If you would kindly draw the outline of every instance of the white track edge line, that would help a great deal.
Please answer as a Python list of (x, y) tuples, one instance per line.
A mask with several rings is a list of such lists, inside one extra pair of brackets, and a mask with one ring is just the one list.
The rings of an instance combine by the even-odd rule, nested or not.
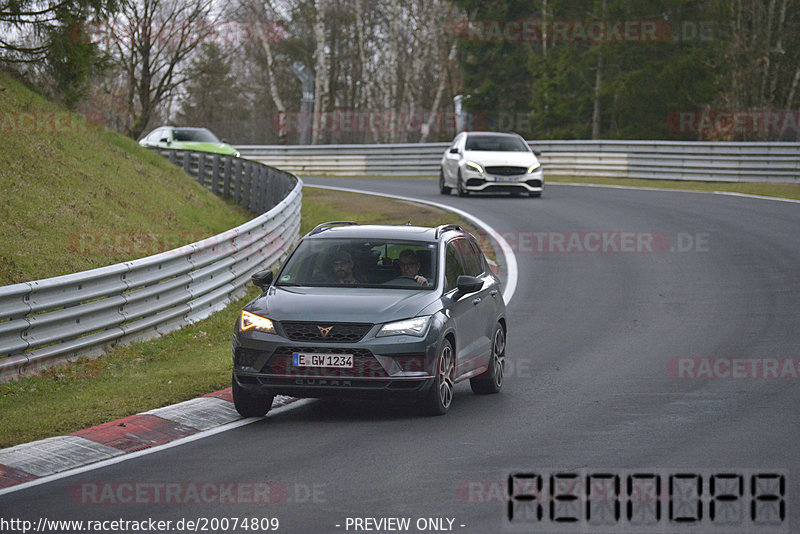
[(713, 191), (712, 194), (730, 196), (767, 200), (777, 201), (791, 203), (800, 203), (800, 200), (777, 197), (773, 197), (758, 195), (742, 193), (735, 192), (717, 191)]
[[(5, 488), (0, 490), (0, 496), (36, 486), (119, 463), (132, 459), (147, 455), (195, 441), (256, 422), (265, 419), (260, 417), (253, 417), (238, 420), (204, 431), (160, 445), (110, 458), (65, 471), (46, 476)], [(273, 416), (310, 403), (317, 399), (301, 399), (269, 411), (266, 418)]]

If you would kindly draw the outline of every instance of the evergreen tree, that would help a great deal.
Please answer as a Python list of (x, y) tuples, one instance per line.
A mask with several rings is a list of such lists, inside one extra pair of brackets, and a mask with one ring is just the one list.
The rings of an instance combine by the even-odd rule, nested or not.
[(85, 31), (87, 21), (92, 18), (102, 19), (117, 9), (118, 0), (47, 0), (42, 2), (35, 0), (0, 0), (0, 63), (29, 65), (42, 64), (46, 73), (51, 77), (55, 96), (72, 109), (85, 92), (88, 77), (105, 67), (105, 59)]
[[(735, 131), (718, 126), (702, 129), (676, 120), (677, 116), (710, 113), (709, 124), (716, 115), (763, 110), (792, 117), (800, 97), (800, 34), (792, 30), (800, 25), (800, 1), (788, 0), (726, 2), (722, 0), (652, 0), (645, 2), (598, 0), (587, 2), (556, 0), (481, 2), (477, 0), (452, 0), (468, 13), (470, 24), (462, 24), (458, 53), (462, 74), (466, 108), (478, 116), (497, 117), (511, 110), (526, 111), (530, 120), (517, 132), (531, 138), (708, 139), (777, 139), (781, 132)], [(491, 129), (506, 129), (501, 125), (487, 121), (476, 126)], [(539, 31), (526, 34), (518, 30), (527, 23)]]
[(238, 123), (248, 118), (250, 106), (238, 81), (232, 70), (231, 58), (220, 45), (212, 42), (202, 45), (199, 54), (192, 62), (188, 70), (188, 78), (177, 119), (181, 125), (207, 127), (219, 136), (233, 142), (237, 138)]

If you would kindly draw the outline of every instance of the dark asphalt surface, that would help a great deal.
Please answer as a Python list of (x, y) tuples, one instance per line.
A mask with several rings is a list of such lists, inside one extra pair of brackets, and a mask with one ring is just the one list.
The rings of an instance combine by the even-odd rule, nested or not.
[[(501, 232), (516, 250), (520, 280), (508, 310), (507, 378), (501, 395), (477, 397), (461, 383), (449, 415), (436, 418), (418, 417), (405, 405), (317, 401), (237, 429), (177, 447), (0, 497), (0, 518), (57, 519), (228, 518), (277, 517), (281, 532), (346, 532), (346, 518), (409, 517), (413, 533), (417, 518), (453, 518), (453, 531), (475, 533), (515, 530), (504, 518), (506, 507), (497, 490), (510, 472), (520, 471), (553, 474), (564, 471), (626, 473), (632, 469), (663, 474), (724, 472), (745, 475), (743, 502), (750, 503), (750, 475), (778, 471), (786, 475), (786, 519), (777, 531), (800, 532), (799, 379), (723, 378), (724, 366), (713, 379), (690, 379), (670, 376), (682, 358), (716, 358), (733, 367), (735, 359), (800, 358), (800, 204), (692, 193), (548, 186), (542, 199), (440, 196), (432, 180), (307, 179), (306, 183), (345, 186), (444, 202), (473, 213)], [(223, 483), (272, 481), (274, 504), (196, 502), (184, 493), (184, 503), (112, 503), (90, 504), (92, 487), (102, 491), (118, 483)], [(657, 529), (642, 532), (772, 532), (777, 530), (715, 526), (706, 509), (700, 525), (684, 526), (661, 520)], [(609, 243), (620, 244), (620, 232), (635, 232), (633, 252), (585, 251), (599, 243), (586, 232), (603, 232)], [(522, 525), (525, 532), (557, 530), (546, 509), (544, 521)], [(582, 520), (565, 531), (615, 532), (627, 527), (590, 528)]]

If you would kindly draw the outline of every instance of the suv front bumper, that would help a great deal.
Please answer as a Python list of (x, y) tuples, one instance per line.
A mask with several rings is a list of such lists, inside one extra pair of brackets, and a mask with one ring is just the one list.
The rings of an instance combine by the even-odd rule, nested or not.
[[(375, 325), (359, 343), (327, 343), (294, 341), (279, 335), (256, 332), (237, 332), (233, 339), (233, 374), (238, 384), (254, 395), (277, 394), (299, 397), (347, 396), (352, 397), (421, 394), (433, 384), (435, 361), (439, 339), (439, 330), (433, 322), (423, 338), (405, 335), (381, 337), (373, 337), (381, 325)], [(353, 354), (353, 368), (297, 367), (292, 356), (295, 352)]]

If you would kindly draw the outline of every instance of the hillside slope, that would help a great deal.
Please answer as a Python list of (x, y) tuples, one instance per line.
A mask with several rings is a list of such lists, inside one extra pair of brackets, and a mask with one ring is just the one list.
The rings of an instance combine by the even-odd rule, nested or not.
[(219, 233), (243, 223), (251, 217), (245, 210), (219, 199), (165, 159), (139, 146), (135, 141), (93, 124), (82, 115), (69, 112), (28, 89), (7, 74), (0, 72), (0, 286), (80, 271), (146, 256)]

